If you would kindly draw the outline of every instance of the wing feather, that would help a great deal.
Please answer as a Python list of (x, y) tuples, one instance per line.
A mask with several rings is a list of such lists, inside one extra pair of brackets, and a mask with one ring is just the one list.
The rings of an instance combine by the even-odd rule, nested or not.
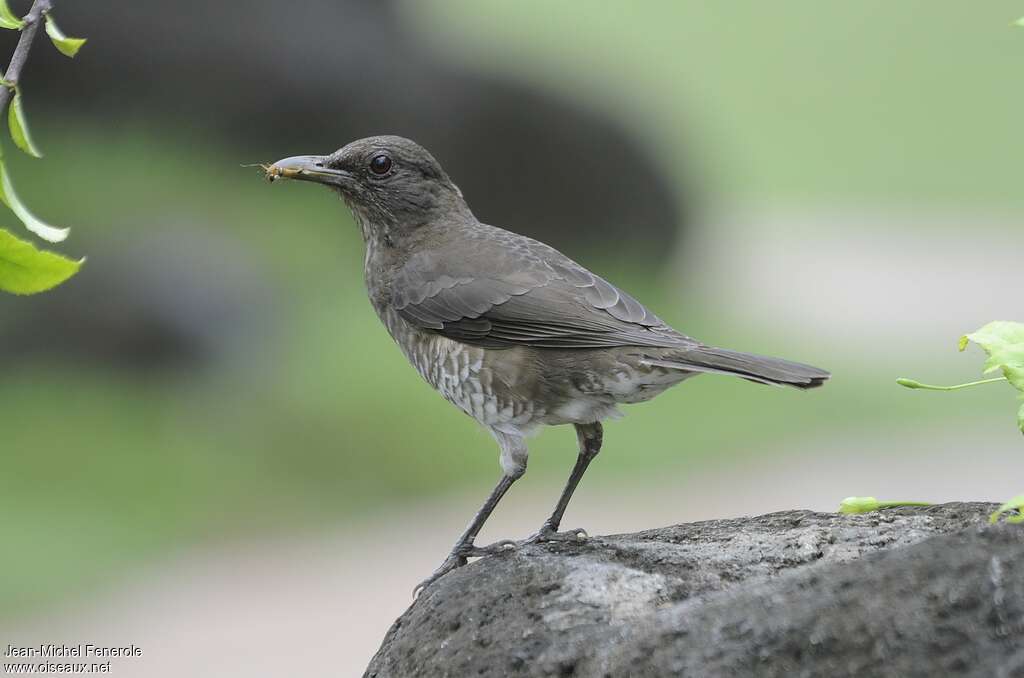
[(393, 276), (391, 288), (391, 304), (403, 318), (414, 326), (471, 344), (496, 348), (506, 348), (521, 345), (552, 348), (593, 348), (623, 346), (673, 347), (694, 345), (698, 343), (672, 329), (632, 297), (545, 244), (492, 227), (483, 227), (458, 242), (458, 252), (420, 252), (409, 259)]

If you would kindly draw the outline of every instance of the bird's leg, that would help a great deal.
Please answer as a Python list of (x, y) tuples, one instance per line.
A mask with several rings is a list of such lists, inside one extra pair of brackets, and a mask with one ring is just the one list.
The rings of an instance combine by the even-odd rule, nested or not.
[(589, 424), (575, 424), (579, 445), (579, 454), (568, 480), (550, 517), (544, 522), (539, 531), (525, 541), (530, 542), (564, 540), (577, 540), (586, 538), (586, 532), (580, 529), (559, 533), (558, 529), (566, 509), (578, 484), (592, 460), (596, 457), (600, 450), (603, 438), (603, 427), (599, 421)]
[(485, 502), (477, 512), (444, 561), (434, 572), (431, 576), (419, 583), (414, 590), (414, 596), (432, 583), (452, 570), (466, 564), (469, 557), (488, 555), (497, 551), (504, 547), (504, 543), (497, 544), (492, 547), (480, 548), (474, 546), (474, 541), (484, 524), (508, 489), (523, 474), (511, 475), (505, 472)]

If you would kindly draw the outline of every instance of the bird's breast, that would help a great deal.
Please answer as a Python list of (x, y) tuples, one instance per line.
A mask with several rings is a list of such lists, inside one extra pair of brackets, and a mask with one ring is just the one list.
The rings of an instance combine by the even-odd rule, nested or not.
[(381, 320), (396, 343), (419, 374), (446, 399), (483, 425), (501, 430), (507, 429), (526, 430), (539, 413), (531, 393), (533, 383), (528, 364), (513, 350), (496, 351), (466, 344), (414, 327), (386, 304), (378, 305), (375, 301), (374, 305)]

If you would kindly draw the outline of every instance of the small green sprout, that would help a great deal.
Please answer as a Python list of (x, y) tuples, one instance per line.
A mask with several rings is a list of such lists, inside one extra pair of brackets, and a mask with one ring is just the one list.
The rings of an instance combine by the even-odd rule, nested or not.
[(881, 501), (873, 497), (847, 497), (840, 503), (839, 513), (844, 514), (861, 514), (876, 511), (881, 509), (892, 508), (916, 506), (931, 506), (930, 502), (904, 501)]
[(989, 516), (990, 523), (996, 523), (1002, 514), (1017, 511), (1017, 514), (1008, 515), (1005, 520), (1009, 523), (1020, 523), (1024, 522), (1024, 495), (1018, 495), (1003, 504)]
[(942, 391), (952, 391), (995, 382), (1006, 381), (1005, 377), (998, 377), (994, 378), (986, 379), (961, 384), (944, 386), (926, 384), (907, 378), (897, 378), (896, 383), (907, 388), (916, 389)]
[[(987, 355), (983, 370), (985, 374), (1000, 371), (1002, 376), (949, 386), (935, 386), (904, 378), (897, 379), (897, 383), (908, 388), (943, 391), (949, 391), (998, 382), (1007, 382), (1022, 393), (1020, 398), (1024, 399), (1024, 323), (1004, 321), (995, 321), (986, 325), (975, 332), (961, 337), (958, 344), (959, 351), (964, 351), (970, 342), (977, 343)], [(1024, 434), (1024, 404), (1018, 409), (1018, 426)]]
[[(984, 374), (1000, 371), (1001, 376), (950, 386), (935, 386), (904, 378), (897, 379), (897, 383), (908, 388), (943, 391), (949, 391), (998, 382), (1007, 382), (1020, 392), (1020, 398), (1024, 401), (1024, 323), (1004, 321), (993, 321), (973, 333), (962, 336), (957, 345), (962, 353), (971, 342), (978, 344), (985, 352), (987, 356), (983, 370)], [(1024, 522), (1024, 495), (1018, 495), (1002, 505), (990, 515), (990, 522), (996, 523), (1003, 513), (1018, 512), (1006, 518), (1006, 522), (1015, 523)], [(1018, 410), (1017, 419), (1018, 427), (1024, 434), (1024, 403)], [(1019, 23), (1024, 26), (1024, 18)]]

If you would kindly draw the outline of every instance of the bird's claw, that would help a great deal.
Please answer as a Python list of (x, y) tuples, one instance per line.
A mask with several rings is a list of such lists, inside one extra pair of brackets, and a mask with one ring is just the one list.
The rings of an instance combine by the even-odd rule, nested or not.
[(581, 542), (586, 540), (590, 537), (587, 532), (581, 528), (559, 532), (556, 528), (546, 522), (537, 532), (523, 540), (520, 544), (529, 544), (547, 542)]
[(451, 571), (467, 564), (467, 558), (481, 557), (506, 553), (516, 548), (517, 543), (510, 540), (502, 540), (489, 545), (480, 547), (471, 543), (457, 545), (441, 565), (427, 578), (414, 587), (413, 596), (417, 597), (425, 588)]
[(471, 558), (498, 555), (511, 552), (525, 545), (543, 542), (580, 542), (590, 538), (584, 529), (578, 529), (560, 532), (553, 527), (546, 523), (539, 531), (520, 541), (506, 540), (501, 540), (482, 547), (477, 546), (471, 543), (456, 546), (445, 560), (430, 576), (419, 583), (414, 589), (413, 593), (414, 599), (431, 584), (453, 570), (467, 564), (467, 559)]
[(479, 557), (502, 554), (513, 550), (517, 547), (517, 542), (510, 540), (500, 540), (500, 541), (481, 547), (476, 546), (471, 544), (458, 550), (458, 553), (464, 557)]
[(462, 548), (457, 547), (429, 577), (417, 584), (413, 591), (413, 597), (415, 598), (431, 584), (453, 570), (466, 564), (467, 563), (466, 556), (461, 554)]

